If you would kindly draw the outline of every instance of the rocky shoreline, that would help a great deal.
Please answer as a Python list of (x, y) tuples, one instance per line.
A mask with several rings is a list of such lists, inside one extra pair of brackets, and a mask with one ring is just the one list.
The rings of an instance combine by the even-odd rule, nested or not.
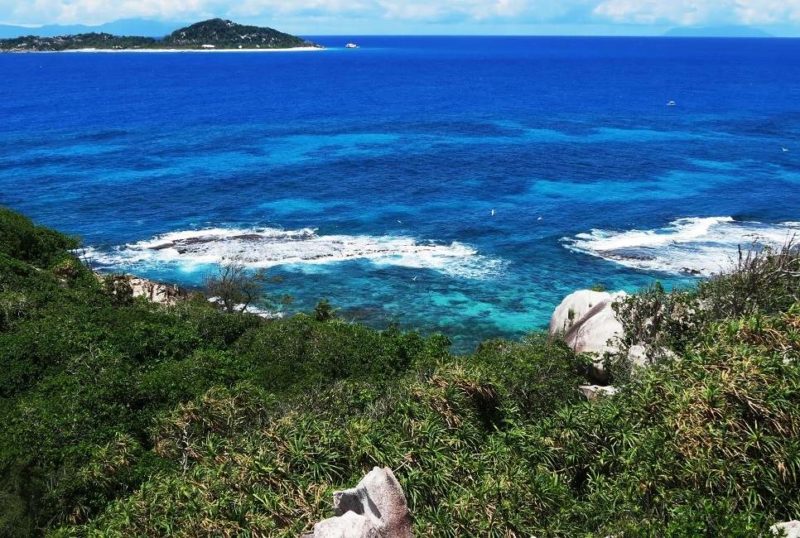
[[(129, 286), (131, 290), (133, 299), (141, 297), (155, 304), (171, 307), (190, 299), (196, 295), (204, 296), (210, 303), (219, 306), (221, 301), (216, 297), (206, 297), (202, 292), (185, 288), (174, 284), (165, 283), (127, 274), (112, 274), (95, 271), (94, 273), (98, 280), (104, 283), (112, 279), (115, 287), (120, 284)], [(284, 314), (278, 311), (270, 311), (249, 304), (242, 312), (252, 314), (267, 319), (281, 319)], [(240, 307), (244, 305), (236, 305)]]
[(191, 294), (186, 290), (181, 288), (176, 285), (171, 285), (153, 281), (137, 277), (129, 276), (128, 281), (133, 291), (134, 297), (144, 297), (152, 302), (169, 306), (173, 306), (179, 302), (188, 298)]
[(133, 298), (143, 297), (152, 303), (168, 306), (174, 306), (180, 302), (191, 297), (192, 292), (176, 285), (159, 282), (131, 275), (119, 275), (99, 272), (95, 271), (95, 276), (102, 282), (106, 282), (109, 278), (113, 279), (116, 283), (123, 283), (131, 287)]

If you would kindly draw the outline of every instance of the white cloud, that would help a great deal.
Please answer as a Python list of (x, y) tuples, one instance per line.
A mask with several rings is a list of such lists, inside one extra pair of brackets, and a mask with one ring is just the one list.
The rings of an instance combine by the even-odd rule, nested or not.
[(800, 0), (760, 0), (756, 1), (748, 0), (738, 0), (735, 9), (739, 21), (745, 24), (769, 24), (792, 23), (800, 22)]
[(370, 19), (415, 22), (469, 21), (474, 22), (490, 21), (533, 22), (561, 22), (571, 24), (613, 22), (617, 23), (698, 25), (703, 24), (772, 24), (800, 22), (800, 0), (240, 0), (0, 0), (0, 20), (19, 23), (100, 23), (122, 18), (141, 17), (168, 20), (192, 20), (214, 16), (245, 19), (250, 18), (264, 20), (292, 17), (358, 17)]
[(315, 13), (330, 15), (354, 13), (385, 18), (412, 20), (435, 20), (447, 18), (462, 18), (477, 20), (518, 16), (535, 8), (549, 13), (553, 9), (542, 9), (544, 4), (554, 4), (540, 0), (373, 0), (246, 0), (239, 2), (228, 0), (32, 0), (0, 0), (0, 19), (28, 22), (92, 23), (132, 17), (143, 17), (174, 20), (195, 18), (207, 16), (248, 16), (257, 17)]
[(690, 0), (673, 0), (669, 1), (647, 0), (605, 0), (595, 8), (594, 13), (617, 22), (647, 24), (666, 22), (688, 25), (698, 24), (708, 19), (711, 11), (717, 8), (718, 2), (711, 0), (702, 1)]
[(388, 18), (419, 20), (437, 20), (451, 18), (465, 18), (475, 20), (481, 20), (497, 18), (508, 18), (522, 15), (529, 9), (532, 2), (525, 0), (457, 0), (448, 2), (426, 1), (414, 0), (407, 2), (392, 0), (379, 0), (378, 4), (383, 11), (383, 17)]
[(800, 0), (603, 0), (594, 9), (594, 15), (607, 18), (615, 22), (644, 24), (663, 23), (682, 25), (727, 24), (767, 24), (800, 22)]

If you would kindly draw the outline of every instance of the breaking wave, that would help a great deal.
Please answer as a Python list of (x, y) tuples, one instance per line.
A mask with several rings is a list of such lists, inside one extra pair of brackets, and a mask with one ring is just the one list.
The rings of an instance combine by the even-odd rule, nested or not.
[(285, 230), (273, 228), (243, 229), (214, 228), (209, 229), (168, 233), (150, 239), (105, 250), (90, 248), (84, 253), (92, 264), (110, 267), (123, 267), (173, 265), (187, 270), (234, 259), (251, 268), (313, 264), (327, 264), (355, 260), (366, 260), (376, 264), (435, 270), (451, 276), (470, 278), (485, 278), (498, 272), (503, 265), (501, 261), (481, 255), (473, 247), (457, 242), (443, 244), (432, 242), (421, 242), (409, 237), (400, 236), (318, 235), (316, 229)]
[(699, 276), (711, 276), (729, 268), (734, 264), (740, 245), (744, 250), (754, 245), (760, 247), (767, 246), (780, 247), (795, 235), (800, 236), (800, 222), (791, 222), (768, 224), (750, 221), (737, 221), (731, 217), (709, 217), (705, 218), (681, 218), (662, 228), (650, 230), (635, 230), (623, 231), (597, 230), (562, 239), (565, 246), (572, 251), (599, 257), (633, 269)]

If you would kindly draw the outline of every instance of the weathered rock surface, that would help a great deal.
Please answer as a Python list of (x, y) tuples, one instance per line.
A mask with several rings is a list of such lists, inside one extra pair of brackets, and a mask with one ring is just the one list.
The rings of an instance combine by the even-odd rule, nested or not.
[(131, 289), (133, 297), (143, 297), (152, 302), (169, 306), (173, 306), (179, 302), (189, 297), (189, 292), (175, 285), (162, 283), (130, 275), (108, 275), (100, 273), (95, 273), (96, 278), (101, 281), (110, 278), (116, 282), (120, 282), (128, 285)]
[(601, 397), (610, 397), (615, 395), (619, 390), (612, 386), (586, 385), (582, 385), (577, 388), (589, 401), (594, 401)]
[(411, 519), (405, 496), (399, 483), (390, 468), (375, 468), (367, 474), (355, 488), (333, 493), (333, 506), (336, 517), (325, 520), (316, 524), (313, 533), (305, 535), (301, 538), (412, 538)]
[(634, 366), (643, 367), (649, 365), (649, 360), (647, 354), (647, 348), (642, 345), (634, 345), (629, 348), (628, 353), (628, 358)]
[(601, 353), (618, 350), (611, 341), (622, 332), (622, 327), (617, 319), (611, 305), (616, 301), (626, 296), (624, 292), (614, 293), (579, 290), (567, 296), (556, 309), (551, 318), (549, 330), (551, 335), (562, 334), (567, 342), (576, 352)]
[(599, 381), (604, 381), (608, 378), (602, 363), (605, 354), (618, 352), (616, 341), (624, 330), (616, 316), (611, 304), (627, 295), (623, 292), (613, 293), (579, 290), (566, 297), (556, 309), (551, 318), (549, 329), (551, 335), (562, 335), (566, 343), (577, 353), (589, 353), (595, 356), (592, 374)]
[(800, 538), (800, 521), (794, 520), (796, 521), (784, 522), (773, 525), (770, 529), (774, 536), (783, 536), (787, 538)]
[(127, 277), (133, 292), (133, 297), (144, 297), (153, 302), (170, 306), (174, 305), (181, 300), (187, 298), (187, 293), (176, 286), (152, 281), (136, 277)]

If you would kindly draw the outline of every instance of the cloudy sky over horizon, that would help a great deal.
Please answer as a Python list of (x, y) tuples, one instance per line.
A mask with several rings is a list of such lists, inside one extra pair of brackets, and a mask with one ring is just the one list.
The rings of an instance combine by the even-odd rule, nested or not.
[(53, 24), (98, 24), (121, 19), (136, 18), (188, 22), (213, 17), (223, 17), (246, 23), (271, 25), (289, 31), (308, 34), (365, 33), (493, 33), (497, 34), (532, 33), (591, 33), (647, 34), (678, 26), (722, 26), (743, 25), (780, 29), (782, 33), (800, 34), (800, 0), (238, 0), (0, 0), (0, 22), (7, 24), (34, 25)]

